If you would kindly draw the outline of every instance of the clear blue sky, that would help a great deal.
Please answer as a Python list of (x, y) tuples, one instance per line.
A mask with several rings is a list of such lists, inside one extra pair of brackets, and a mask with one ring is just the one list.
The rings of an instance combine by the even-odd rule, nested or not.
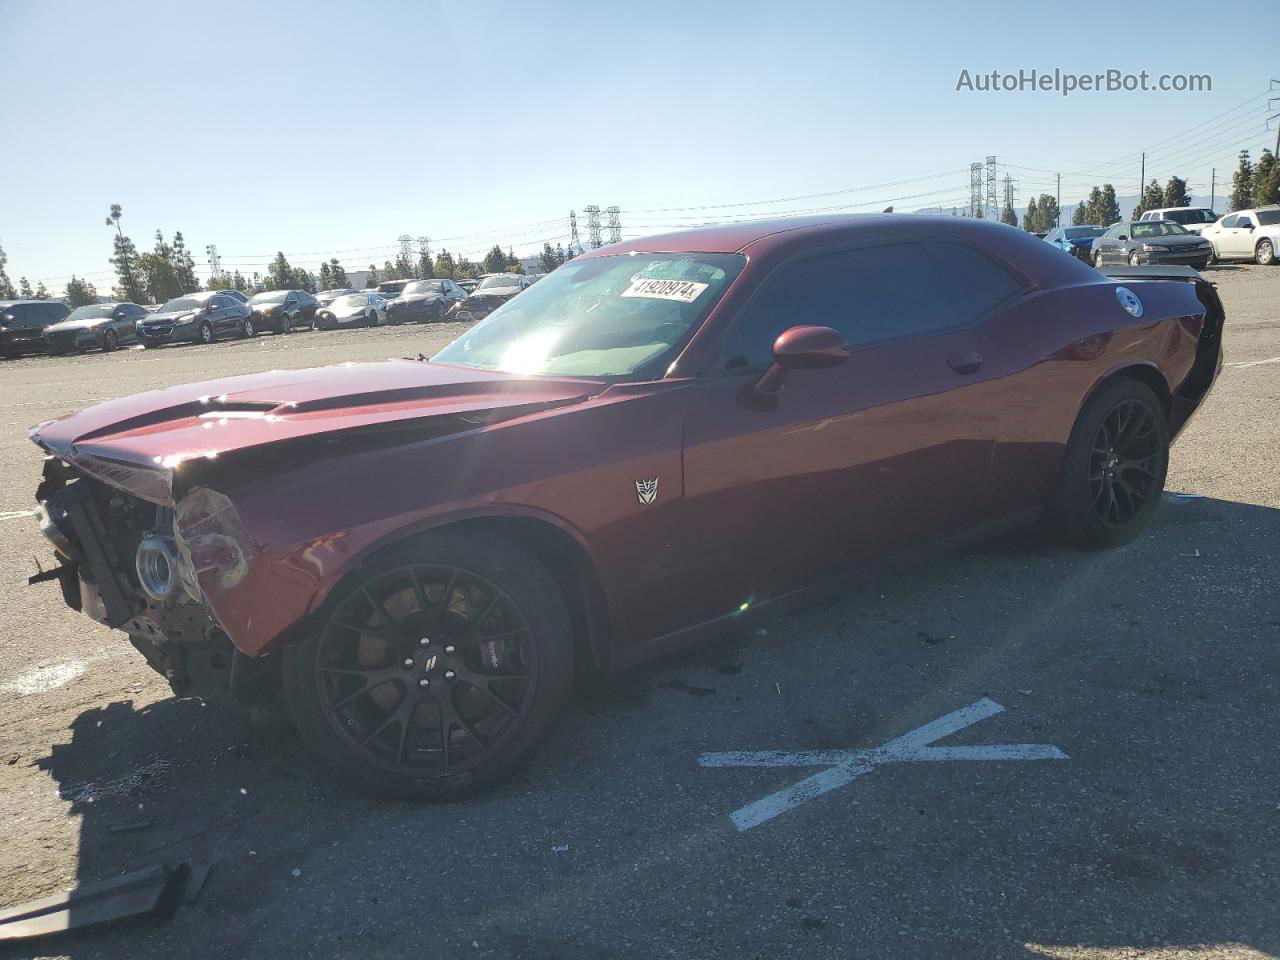
[[(1052, 187), (1052, 171), (1066, 171), (1064, 207), (1099, 179), (1112, 179), (1123, 196), (1138, 192), (1138, 152), (1149, 146), (1148, 177), (1181, 174), (1206, 195), (1211, 164), (1228, 175), (1237, 149), (1275, 143), (1264, 127), (1269, 77), (1280, 79), (1280, 3), (1262, 0), (1214, 8), (1200, 2), (1151, 5), (1032, 3), (673, 2), (455, 3), (403, 0), (363, 5), (310, 0), (254, 2), (0, 0), (0, 131), (0, 236), (12, 278), (42, 279), (57, 293), (72, 271), (110, 288), (108, 206), (123, 204), (125, 230), (146, 250), (156, 229), (182, 230), (203, 271), (205, 244), (216, 242), (225, 267), (260, 271), (277, 249), (310, 268), (332, 250), (350, 270), (391, 257), (398, 234), (429, 235), (455, 252), (478, 254), (496, 240), (521, 252), (565, 238), (568, 210), (618, 204), (627, 236), (655, 232), (674, 224), (844, 204), (852, 210), (962, 205), (968, 198), (968, 164), (994, 153), (1024, 198)], [(959, 73), (1032, 68), (1086, 73), (1108, 69), (1211, 73), (1211, 93), (956, 93)], [(695, 211), (662, 209), (767, 200), (853, 188), (872, 188), (815, 199)]]

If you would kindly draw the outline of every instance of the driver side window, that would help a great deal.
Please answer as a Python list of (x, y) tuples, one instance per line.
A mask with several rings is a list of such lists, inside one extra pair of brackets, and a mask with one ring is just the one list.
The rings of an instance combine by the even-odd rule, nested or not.
[(974, 248), (952, 242), (928, 242), (864, 248), (817, 256), (784, 267), (750, 303), (727, 336), (722, 353), (724, 369), (767, 368), (772, 361), (772, 342), (785, 330), (799, 324), (829, 326), (843, 334), (852, 349), (893, 340), (929, 335), (970, 325), (1018, 291), (1020, 284), (1013, 276)]

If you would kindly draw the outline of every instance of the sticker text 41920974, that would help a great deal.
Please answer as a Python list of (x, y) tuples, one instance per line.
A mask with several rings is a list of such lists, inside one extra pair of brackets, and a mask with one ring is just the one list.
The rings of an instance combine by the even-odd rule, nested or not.
[(693, 281), (658, 279), (634, 279), (628, 288), (621, 293), (621, 297), (633, 297), (669, 300), (684, 303), (692, 303), (708, 288), (709, 284)]

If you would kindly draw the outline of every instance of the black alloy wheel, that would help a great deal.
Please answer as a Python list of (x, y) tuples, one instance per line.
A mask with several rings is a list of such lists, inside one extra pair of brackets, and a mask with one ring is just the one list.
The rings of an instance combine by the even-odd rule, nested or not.
[(1166, 409), (1149, 386), (1132, 378), (1122, 377), (1102, 385), (1086, 403), (1079, 416), (1066, 447), (1058, 486), (1046, 515), (1064, 538), (1081, 546), (1100, 548), (1119, 546), (1132, 540), (1148, 525), (1157, 508), (1163, 492), (1168, 465), (1169, 437)]
[(112, 352), (119, 348), (119, 338), (117, 333), (111, 329), (104, 331), (102, 348), (104, 352)]
[(505, 778), (532, 755), (568, 696), (572, 673), (572, 632), (560, 593), (539, 563), (519, 545), (496, 538), (466, 538), (445, 533), (391, 550), (381, 561), (358, 570), (336, 591), (315, 631), (287, 652), (286, 693), (299, 731), (324, 760), (381, 794), (442, 801), (468, 795)]

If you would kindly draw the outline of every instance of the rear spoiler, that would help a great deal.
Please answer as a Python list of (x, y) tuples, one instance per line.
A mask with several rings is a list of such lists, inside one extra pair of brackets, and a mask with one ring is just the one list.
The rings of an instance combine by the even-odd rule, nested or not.
[(1118, 266), (1102, 269), (1101, 272), (1109, 278), (1120, 280), (1158, 280), (1189, 281), (1204, 280), (1203, 274), (1190, 266), (1170, 265), (1145, 265), (1143, 266)]

